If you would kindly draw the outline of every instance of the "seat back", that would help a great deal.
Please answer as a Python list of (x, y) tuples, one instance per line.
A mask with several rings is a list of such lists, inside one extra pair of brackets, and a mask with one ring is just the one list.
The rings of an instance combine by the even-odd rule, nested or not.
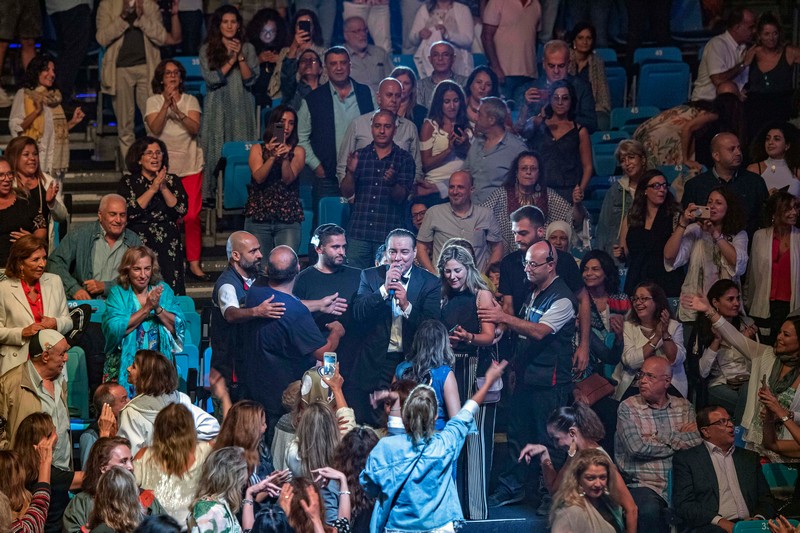
[(594, 54), (601, 58), (606, 64), (613, 63), (618, 63), (618, 59), (617, 52), (612, 48), (597, 48), (594, 50)]
[(312, 226), (313, 222), (313, 211), (307, 209), (303, 209), (304, 219), (301, 224), (301, 238), (298, 250), (296, 250), (298, 256), (307, 256), (309, 252), (309, 249), (311, 234), (313, 230)]
[(333, 223), (345, 228), (349, 222), (350, 210), (350, 203), (343, 202), (343, 198), (337, 197), (325, 197), (320, 199), (318, 211), (319, 211), (319, 224)]
[(605, 67), (605, 71), (609, 87), (612, 108), (620, 108), (626, 106), (627, 94), (627, 88), (628, 82), (627, 73), (624, 67), (617, 65), (607, 65)]
[(618, 108), (612, 109), (611, 116), (611, 126), (612, 130), (619, 129), (627, 132), (631, 134), (644, 122), (648, 119), (657, 115), (660, 111), (656, 106), (637, 106), (629, 108)]
[[(734, 524), (733, 533), (762, 532), (767, 532), (771, 531), (768, 520), (742, 520)], [(791, 518), (789, 521), (792, 526), (797, 526), (800, 522)]]
[(227, 142), (223, 145), (222, 156), (226, 160), (223, 172), (221, 192), (223, 199), (222, 204), (223, 210), (240, 210), (244, 208), (248, 195), (247, 185), (251, 182), (251, 174), (248, 162), (250, 148), (259, 141), (238, 142)]
[(605, 177), (613, 175), (618, 164), (615, 153), (619, 141), (629, 138), (629, 134), (624, 131), (599, 131), (594, 133), (590, 137), (591, 141), (593, 165), (597, 176)]
[(89, 390), (87, 366), (85, 353), (82, 348), (75, 346), (68, 349), (68, 358), (66, 363), (68, 386), (67, 394), (68, 398), (67, 402), (71, 417), (77, 417), (85, 420), (89, 420)]
[(195, 56), (178, 56), (171, 59), (181, 64), (184, 68), (186, 72), (184, 83), (185, 92), (189, 94), (204, 96), (206, 93), (206, 85), (203, 76), (199, 57)]
[(682, 54), (679, 48), (675, 47), (639, 47), (634, 52), (634, 64), (640, 66), (646, 62), (683, 62)]
[(197, 383), (188, 383), (189, 375), (189, 370), (194, 370), (199, 377), (199, 352), (197, 347), (192, 344), (186, 343), (183, 350), (181, 352), (174, 354), (176, 368), (179, 380), (179, 388), (182, 392), (186, 392), (191, 388), (193, 389)]
[(639, 106), (654, 106), (662, 110), (674, 107), (688, 101), (690, 86), (690, 73), (688, 64), (682, 63), (648, 63), (642, 66), (638, 79), (635, 104)]
[(416, 66), (413, 55), (409, 54), (395, 54), (391, 56), (394, 67), (400, 66), (404, 66), (412, 69), (418, 78), (421, 77), (419, 73)]

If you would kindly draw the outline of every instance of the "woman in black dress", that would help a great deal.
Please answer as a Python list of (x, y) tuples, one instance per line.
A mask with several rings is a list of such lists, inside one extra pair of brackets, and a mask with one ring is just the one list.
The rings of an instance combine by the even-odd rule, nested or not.
[(42, 239), (46, 239), (47, 235), (46, 223), (43, 218), (38, 216), (38, 211), (24, 198), (18, 196), (14, 188), (15, 175), (6, 157), (0, 156), (0, 267), (5, 266), (13, 242), (26, 233), (32, 233)]
[(143, 244), (153, 250), (157, 255), (163, 279), (173, 290), (176, 295), (185, 294), (183, 261), (185, 257), (178, 220), (188, 212), (188, 199), (187, 194), (179, 178), (168, 173), (168, 156), (166, 145), (160, 140), (146, 135), (132, 145), (126, 157), (126, 165), (130, 174), (123, 177), (117, 192), (126, 199), (128, 218), (127, 227), (139, 235)]
[(625, 279), (624, 290), (628, 295), (632, 295), (637, 285), (646, 280), (657, 281), (668, 297), (679, 297), (685, 274), (680, 268), (667, 273), (664, 267), (664, 247), (673, 232), (675, 217), (679, 210), (679, 206), (672, 193), (665, 177), (657, 170), (651, 170), (644, 173), (637, 186), (632, 204), (620, 232), (621, 247), (615, 249), (615, 256), (621, 261), (626, 262), (628, 269)]

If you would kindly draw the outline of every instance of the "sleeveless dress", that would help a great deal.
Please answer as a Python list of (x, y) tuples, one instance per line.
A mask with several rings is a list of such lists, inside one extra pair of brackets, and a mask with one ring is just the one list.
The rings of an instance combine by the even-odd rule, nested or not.
[(750, 67), (747, 88), (748, 94), (744, 106), (748, 142), (754, 138), (766, 124), (773, 121), (784, 122), (789, 120), (792, 108), (792, 99), (793, 91), (792, 87), (793, 67), (787, 62), (785, 47), (775, 67), (767, 72), (762, 72), (758, 66), (757, 61), (753, 61)]
[(580, 183), (583, 172), (580, 154), (580, 137), (579, 132), (583, 127), (573, 121), (573, 128), (561, 137), (555, 140), (546, 123), (542, 123), (533, 133), (533, 147), (540, 153), (544, 167), (545, 185), (553, 189), (571, 204), (572, 200), (572, 192), (575, 186)]
[[(447, 416), (445, 411), (444, 388), (445, 381), (451, 369), (448, 365), (444, 365), (430, 370), (430, 382), (425, 384), (430, 385), (434, 390), (438, 404), (437, 417), (435, 428), (438, 431), (443, 430), (446, 423)], [(414, 366), (410, 361), (404, 361), (396, 366), (395, 376), (397, 380), (405, 379), (404, 374)]]

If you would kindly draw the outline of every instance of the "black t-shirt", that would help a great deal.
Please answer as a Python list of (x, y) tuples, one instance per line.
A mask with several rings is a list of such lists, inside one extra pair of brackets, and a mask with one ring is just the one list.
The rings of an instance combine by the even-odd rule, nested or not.
[[(37, 223), (38, 209), (36, 205), (18, 196), (15, 202), (7, 208), (0, 211), (0, 265), (5, 265), (9, 255), (11, 244), (11, 238), (10, 233), (22, 229), (32, 233), (36, 230), (45, 227), (42, 217)], [(31, 191), (31, 194), (38, 194), (38, 191)]]
[[(517, 250), (504, 257), (500, 265), (500, 284), (498, 289), (501, 294), (512, 296), (514, 313), (516, 317), (525, 303), (531, 291), (531, 287), (526, 275), (522, 261), (524, 257), (524, 252)], [(583, 280), (579, 269), (573, 256), (565, 252), (556, 249), (558, 261), (556, 267), (556, 273), (566, 284), (573, 293), (578, 293), (583, 287)]]

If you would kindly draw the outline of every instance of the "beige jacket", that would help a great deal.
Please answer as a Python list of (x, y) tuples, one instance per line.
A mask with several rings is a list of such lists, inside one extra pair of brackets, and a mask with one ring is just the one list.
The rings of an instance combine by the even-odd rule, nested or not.
[[(99, 44), (105, 48), (101, 70), (101, 89), (104, 94), (116, 95), (116, 65), (118, 56), (123, 40), (123, 36), (129, 25), (121, 16), (125, 0), (102, 0), (98, 8), (96, 19), (97, 28), (96, 39)], [(145, 36), (144, 40), (148, 74), (148, 80), (153, 78), (155, 70), (161, 59), (159, 47), (164, 45), (168, 34), (161, 21), (161, 15), (155, 0), (144, 0), (143, 9), (143, 15), (134, 21), (133, 26), (140, 28)]]

